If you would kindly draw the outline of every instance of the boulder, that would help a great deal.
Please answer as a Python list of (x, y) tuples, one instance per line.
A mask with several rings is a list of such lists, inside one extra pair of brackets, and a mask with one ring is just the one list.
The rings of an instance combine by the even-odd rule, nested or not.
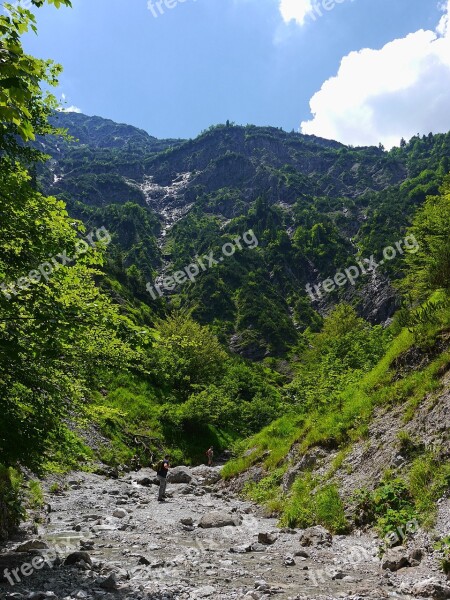
[(441, 582), (436, 578), (429, 578), (431, 579), (424, 580), (415, 584), (412, 590), (413, 595), (421, 597), (429, 598), (433, 598), (435, 600), (446, 600), (450, 598), (450, 587), (445, 584)]
[(300, 544), (305, 547), (314, 546), (330, 546), (332, 542), (332, 536), (326, 529), (321, 526), (315, 526), (306, 529), (300, 533)]
[(128, 514), (126, 510), (122, 509), (116, 509), (113, 514), (114, 517), (121, 519), (125, 518)]
[(382, 569), (391, 571), (395, 572), (402, 568), (410, 566), (410, 562), (407, 551), (402, 547), (396, 547), (388, 550), (384, 555), (382, 561)]
[(190, 517), (186, 518), (184, 518), (180, 519), (180, 523), (183, 525), (188, 526), (193, 526), (194, 523), (192, 518)]
[(230, 548), (229, 552), (231, 553), (238, 554), (243, 554), (248, 553), (252, 551), (252, 545), (250, 544), (248, 545), (243, 545)]
[(236, 514), (232, 515), (228, 514), (222, 511), (213, 511), (203, 515), (199, 523), (199, 527), (204, 529), (211, 528), (217, 528), (229, 526), (239, 526), (243, 520)]
[(408, 555), (408, 559), (410, 563), (411, 566), (419, 566), (422, 560), (425, 553), (424, 549), (422, 548), (415, 548), (410, 551)]
[(148, 478), (150, 477), (144, 477), (142, 478), (141, 478), (136, 481), (137, 483), (138, 484), (145, 487), (149, 487), (153, 482), (155, 480)]
[(77, 564), (83, 562), (87, 564), (92, 566), (92, 560), (90, 556), (87, 552), (83, 551), (78, 551), (68, 555), (64, 562), (64, 565), (68, 566)]
[(182, 466), (171, 469), (167, 475), (167, 482), (174, 484), (190, 484), (193, 480), (193, 476), (189, 468)]
[(265, 545), (270, 545), (274, 544), (277, 540), (278, 539), (278, 535), (272, 533), (268, 533), (262, 532), (258, 534), (258, 542)]
[(30, 552), (36, 550), (48, 550), (49, 548), (48, 544), (40, 540), (30, 540), (18, 546), (15, 551), (22, 553)]
[(221, 480), (221, 475), (216, 469), (205, 466), (197, 466), (191, 470), (192, 475), (199, 480), (200, 484), (208, 486), (216, 483)]
[(112, 572), (108, 577), (102, 580), (99, 584), (102, 589), (110, 591), (114, 591), (118, 589), (118, 585), (117, 583), (116, 576)]

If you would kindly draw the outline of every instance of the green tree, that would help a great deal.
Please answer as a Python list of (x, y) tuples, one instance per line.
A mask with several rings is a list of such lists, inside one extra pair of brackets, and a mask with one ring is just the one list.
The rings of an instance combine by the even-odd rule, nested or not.
[(195, 390), (204, 388), (214, 383), (224, 372), (224, 366), (227, 356), (216, 337), (206, 328), (193, 321), (191, 317), (183, 314), (176, 314), (158, 324), (158, 339), (155, 344), (154, 355), (157, 370), (161, 383), (169, 390), (173, 392), (177, 401), (185, 401)]
[(418, 252), (406, 254), (406, 260), (409, 270), (403, 286), (420, 299), (425, 299), (432, 291), (441, 290), (450, 293), (450, 177), (447, 177), (441, 189), (441, 195), (428, 197), (424, 205), (417, 211), (409, 234), (415, 236), (418, 243)]
[[(8, 154), (14, 157), (23, 156), (29, 160), (38, 157), (39, 153), (19, 143), (18, 138), (25, 142), (35, 139), (36, 135), (49, 133), (57, 131), (48, 124), (48, 116), (58, 107), (54, 96), (42, 90), (43, 84), (56, 87), (61, 67), (50, 60), (44, 60), (25, 54), (20, 36), (31, 30), (36, 33), (36, 21), (32, 12), (18, 5), (14, 6), (4, 2), (3, 8), (7, 14), (0, 15), (0, 154)], [(47, 0), (57, 7), (62, 5), (71, 6), (70, 0)], [(31, 0), (34, 6), (39, 7), (44, 4), (45, 0)]]

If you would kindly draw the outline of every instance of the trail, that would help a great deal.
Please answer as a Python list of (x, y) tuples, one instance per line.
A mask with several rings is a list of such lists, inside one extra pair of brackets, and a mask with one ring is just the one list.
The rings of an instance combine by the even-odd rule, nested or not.
[[(157, 487), (149, 482), (155, 474), (146, 470), (115, 480), (88, 473), (73, 473), (65, 478), (65, 491), (58, 495), (46, 494), (51, 511), (35, 533), (10, 542), (0, 557), (0, 577), (6, 568), (20, 568), (38, 555), (47, 556), (47, 564), (25, 577), (20, 570), (21, 583), (0, 583), (0, 598), (44, 600), (114, 600), (240, 599), (291, 598), (306, 600), (409, 598), (405, 590), (419, 580), (429, 577), (433, 567), (424, 561), (419, 566), (392, 573), (382, 570), (377, 555), (377, 540), (371, 536), (334, 536), (331, 545), (316, 540), (308, 547), (300, 545), (300, 530), (279, 530), (275, 518), (265, 518), (258, 507), (235, 498), (218, 482), (218, 470), (201, 467), (180, 475), (180, 479), (194, 477), (191, 483), (168, 484), (168, 492), (172, 497), (165, 503), (156, 502)], [(236, 523), (230, 526), (207, 529), (198, 526), (199, 522), (213, 511)], [(26, 553), (15, 552), (27, 540), (44, 542), (49, 548)], [(87, 552), (82, 563), (65, 566), (64, 561), (72, 552), (83, 550)], [(258, 534), (270, 534), (266, 537), (264, 544), (258, 542)], [(140, 485), (137, 479), (148, 485)]]

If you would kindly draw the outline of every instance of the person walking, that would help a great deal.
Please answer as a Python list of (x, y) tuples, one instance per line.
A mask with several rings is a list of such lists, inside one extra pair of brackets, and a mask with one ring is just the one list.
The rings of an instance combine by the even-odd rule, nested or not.
[(168, 471), (170, 467), (169, 459), (169, 455), (166, 455), (162, 461), (158, 464), (157, 477), (159, 481), (159, 485), (158, 502), (165, 502), (165, 496), (167, 481), (167, 477)]
[(213, 466), (214, 452), (213, 446), (212, 446), (207, 450), (206, 454), (208, 458), (208, 466), (211, 467)]

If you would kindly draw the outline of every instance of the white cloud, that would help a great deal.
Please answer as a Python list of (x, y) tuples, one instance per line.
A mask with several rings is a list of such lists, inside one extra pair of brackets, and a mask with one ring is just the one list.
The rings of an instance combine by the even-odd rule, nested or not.
[(293, 20), (300, 25), (303, 25), (307, 16), (313, 12), (312, 0), (280, 0), (280, 11), (284, 21), (288, 23)]
[(435, 31), (420, 30), (403, 38), (392, 41), (379, 50), (365, 49), (351, 53), (343, 58), (337, 75), (324, 82), (321, 89), (310, 100), (312, 119), (301, 123), (301, 132), (338, 140), (345, 143), (357, 145), (368, 145), (382, 143), (389, 148), (398, 144), (401, 137), (408, 139), (417, 133), (440, 132), (450, 131), (450, 0), (446, 0), (443, 8), (445, 13)]
[(81, 113), (82, 111), (81, 109), (73, 105), (72, 106), (66, 107), (62, 107), (62, 106), (57, 109), (61, 112), (72, 113)]

